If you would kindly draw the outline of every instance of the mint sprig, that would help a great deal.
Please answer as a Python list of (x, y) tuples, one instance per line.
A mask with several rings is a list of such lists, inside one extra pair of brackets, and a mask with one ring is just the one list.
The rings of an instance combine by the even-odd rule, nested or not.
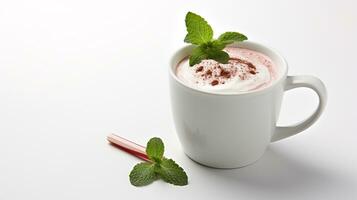
[(188, 178), (184, 170), (177, 164), (172, 159), (168, 159), (163, 157), (164, 151), (164, 144), (160, 138), (155, 137), (151, 138), (147, 144), (146, 151), (147, 155), (151, 162), (143, 162), (136, 165), (134, 167), (130, 173), (129, 178), (132, 185), (137, 186), (143, 186), (147, 185), (160, 178), (166, 182), (176, 185), (184, 186), (188, 184)]
[(246, 40), (249, 39), (244, 35), (237, 32), (226, 32), (220, 35), (217, 39), (213, 39), (213, 32), (212, 27), (208, 24), (206, 20), (200, 16), (189, 11), (186, 15), (185, 21), (187, 32), (184, 42), (189, 43), (196, 45), (191, 54), (189, 58), (189, 65), (192, 66), (199, 63), (205, 59), (212, 59), (224, 64), (228, 62), (229, 56), (223, 49), (229, 44)]

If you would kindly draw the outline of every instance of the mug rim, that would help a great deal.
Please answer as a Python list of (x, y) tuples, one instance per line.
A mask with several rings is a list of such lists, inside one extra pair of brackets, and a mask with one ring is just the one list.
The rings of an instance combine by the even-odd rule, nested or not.
[[(233, 93), (235, 92), (227, 93), (218, 93), (218, 92), (202, 90), (198, 88), (190, 87), (177, 77), (174, 69), (176, 69), (178, 62), (175, 62), (176, 59), (182, 51), (184, 51), (194, 47), (194, 45), (186, 45), (176, 50), (170, 60), (169, 71), (170, 76), (177, 82), (182, 86), (193, 91), (205, 94), (221, 96), (239, 96), (257, 94), (264, 93), (269, 91), (284, 80), (287, 75), (288, 70), (288, 66), (287, 62), (283, 56), (279, 52), (272, 48), (261, 44), (256, 42), (249, 41), (245, 41), (241, 42), (235, 42), (227, 47), (241, 47), (252, 50), (257, 51), (261, 53), (266, 54), (267, 53), (255, 49), (257, 48), (266, 49), (264, 50), (274, 54), (276, 58), (274, 59), (269, 56), (273, 61), (276, 64), (275, 60), (277, 59), (281, 62), (282, 73), (281, 71), (277, 80), (273, 81), (273, 83), (266, 87), (256, 90), (241, 92)], [(180, 61), (189, 55), (185, 55), (178, 59)]]

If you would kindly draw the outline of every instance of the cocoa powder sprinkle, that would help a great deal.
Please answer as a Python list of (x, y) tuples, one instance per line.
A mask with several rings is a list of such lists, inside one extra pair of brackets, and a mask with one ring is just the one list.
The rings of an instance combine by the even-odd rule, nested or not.
[(212, 86), (214, 86), (218, 84), (219, 83), (218, 80), (213, 80), (211, 83)]
[(222, 64), (215, 62), (209, 60), (200, 64), (198, 64), (195, 70), (196, 76), (199, 77), (203, 81), (213, 86), (220, 84), (224, 84), (228, 81), (233, 77), (238, 76), (242, 80), (246, 80), (252, 75), (254, 75), (258, 73), (256, 66), (252, 63), (247, 60), (242, 59), (238, 58), (230, 58), (227, 64)]
[(203, 70), (203, 66), (199, 66), (196, 70), (196, 73), (201, 72)]
[(230, 72), (223, 69), (222, 69), (220, 73), (220, 76), (227, 78), (230, 78), (231, 77), (231, 73)]

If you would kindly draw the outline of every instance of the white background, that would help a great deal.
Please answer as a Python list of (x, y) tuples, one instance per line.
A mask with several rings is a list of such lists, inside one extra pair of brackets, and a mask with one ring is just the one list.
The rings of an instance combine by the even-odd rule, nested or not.
[[(108, 199), (195, 199), (357, 199), (357, 178), (356, 85), (357, 5), (354, 0), (322, 1), (258, 1), (254, 0), (234, 1), (134, 1), (104, 0), (100, 1), (58, 0), (7, 1), (1, 0), (0, 5), (0, 200), (25, 199), (38, 200), (47, 199)], [(190, 10), (204, 16), (214, 28), (216, 35), (228, 30), (244, 32), (251, 40), (274, 47), (286, 57), (290, 66), (289, 75), (308, 74), (317, 76), (325, 82), (329, 95), (328, 105), (320, 120), (311, 128), (294, 137), (272, 144), (263, 158), (253, 165), (236, 170), (221, 170), (204, 167), (193, 162), (184, 155), (174, 129), (171, 115), (168, 88), (168, 61), (174, 50), (183, 45), (185, 33), (184, 16)], [(174, 158), (189, 174), (189, 186), (177, 187), (158, 181), (146, 187), (137, 188), (130, 185), (128, 175), (131, 169), (139, 160), (109, 145), (106, 141), (106, 135), (113, 132), (142, 144), (154, 136), (162, 137), (166, 145), (166, 156)], [(317, 96), (309, 90), (298, 89), (286, 93), (279, 124), (290, 124), (306, 118), (317, 105)]]

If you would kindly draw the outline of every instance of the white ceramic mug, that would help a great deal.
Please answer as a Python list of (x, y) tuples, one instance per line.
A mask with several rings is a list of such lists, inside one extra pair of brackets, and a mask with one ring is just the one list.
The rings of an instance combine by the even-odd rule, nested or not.
[[(270, 57), (276, 65), (278, 72), (278, 78), (273, 82), (271, 86), (258, 90), (234, 94), (219, 94), (212, 92), (205, 92), (188, 86), (178, 79), (175, 73), (177, 65), (181, 60), (189, 55), (194, 46), (187, 46), (182, 48), (175, 53), (171, 60), (169, 72), (170, 76), (170, 87), (172, 110), (176, 131), (183, 147), (184, 152), (192, 159), (204, 165), (219, 168), (234, 168), (248, 165), (259, 159), (265, 151), (269, 143), (291, 136), (300, 132), (311, 126), (319, 117), (324, 109), (327, 99), (327, 93), (324, 85), (319, 79), (312, 76), (287, 76), (288, 67), (284, 58), (275, 51), (263, 45), (247, 41), (233, 44), (232, 46), (246, 48), (260, 52)], [(315, 112), (305, 120), (295, 125), (284, 127), (276, 126), (281, 106), (283, 92), (298, 87), (305, 87), (310, 88), (318, 94), (319, 100), (319, 105)]]

